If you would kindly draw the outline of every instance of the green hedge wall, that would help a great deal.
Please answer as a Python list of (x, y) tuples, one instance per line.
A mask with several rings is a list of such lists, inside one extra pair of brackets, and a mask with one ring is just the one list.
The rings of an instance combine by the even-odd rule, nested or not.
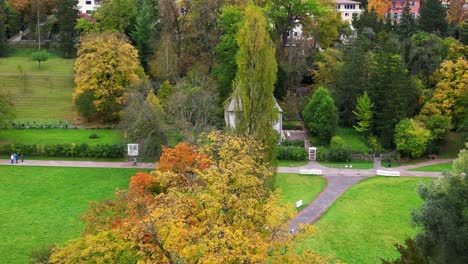
[(123, 158), (126, 152), (126, 148), (124, 144), (107, 145), (107, 144), (91, 146), (87, 144), (65, 144), (43, 145), (10, 144), (3, 145), (0, 145), (0, 154), (10, 155), (13, 153), (23, 154), (26, 156), (36, 156), (59, 157), (81, 157), (104, 158)]

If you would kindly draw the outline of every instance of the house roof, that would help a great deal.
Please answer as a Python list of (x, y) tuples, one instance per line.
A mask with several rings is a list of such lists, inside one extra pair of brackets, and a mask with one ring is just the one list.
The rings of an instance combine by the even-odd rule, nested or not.
[[(242, 101), (238, 99), (241, 97), (237, 96), (230, 96), (232, 97), (228, 98), (227, 102), (224, 108), (226, 112), (232, 112), (237, 111), (240, 109), (242, 109)], [(275, 102), (275, 106), (278, 111), (282, 113), (283, 111), (279, 105), (276, 99), (277, 98), (274, 98)]]
[(336, 3), (339, 4), (361, 4), (360, 2), (349, 0), (336, 0)]

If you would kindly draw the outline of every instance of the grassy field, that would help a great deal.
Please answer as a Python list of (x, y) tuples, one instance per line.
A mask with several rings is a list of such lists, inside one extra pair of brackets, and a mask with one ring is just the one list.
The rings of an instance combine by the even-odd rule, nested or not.
[(127, 188), (130, 176), (137, 170), (131, 169), (109, 169), (75, 168), (27, 167), (0, 166), (0, 229), (2, 233), (0, 237), (0, 263), (27, 263), (29, 253), (32, 249), (51, 244), (55, 242), (61, 243), (72, 238), (78, 238), (84, 227), (79, 217), (87, 209), (89, 201), (96, 200), (101, 200), (107, 197), (112, 197), (115, 189)]
[[(322, 164), (321, 165), (332, 168), (349, 169), (369, 169), (373, 168), (373, 162), (363, 161), (342, 162), (326, 162), (322, 161), (318, 163)], [(344, 166), (349, 166), (347, 167)]]
[(63, 120), (72, 120), (76, 117), (73, 112), (72, 95), (74, 89), (73, 72), (74, 60), (70, 59), (63, 59), (53, 55), (47, 61), (42, 63), (39, 70), (38, 64), (30, 59), (30, 55), (33, 49), (18, 50), (9, 57), (4, 58), (0, 58), (0, 88), (9, 91), (13, 97), (17, 120), (30, 121)]
[(294, 174), (278, 174), (276, 177), (276, 187), (281, 189), (281, 200), (285, 203), (287, 203), (295, 206), (296, 201), (303, 200), (303, 204), (304, 206), (311, 202), (326, 186), (326, 181), (324, 178), (317, 176), (304, 175)]
[(452, 168), (453, 164), (452, 162), (447, 162), (449, 163), (444, 163), (426, 166), (421, 167), (412, 169), (409, 170), (411, 171), (418, 171), (437, 172), (450, 171), (454, 168)]
[(278, 160), (277, 162), (277, 166), (280, 167), (298, 167), (303, 166), (308, 164), (308, 161), (296, 161), (282, 160)]
[[(336, 132), (336, 136), (340, 136), (344, 141), (347, 146), (352, 150), (354, 151), (365, 152), (370, 152), (370, 149), (365, 140), (352, 128), (339, 128)], [(320, 145), (316, 137), (311, 136), (313, 137), (310, 137), (311, 143), (312, 145), (317, 146), (321, 146), (321, 148), (328, 148), (328, 146), (325, 147)]]
[[(122, 142), (122, 136), (119, 130), (104, 129), (100, 130), (90, 129), (9, 129), (5, 130), (0, 130), (0, 144), (14, 143), (27, 144), (55, 144), (76, 143), (74, 144), (85, 143), (90, 145), (105, 144), (118, 144)], [(91, 139), (88, 137), (92, 134), (96, 134), (100, 137), (96, 139)]]
[(316, 229), (316, 235), (300, 244), (300, 248), (309, 248), (325, 256), (331, 256), (347, 263), (380, 263), (380, 258), (393, 259), (399, 255), (394, 248), (394, 243), (403, 243), (405, 238), (414, 236), (416, 231), (411, 225), (411, 218), (410, 213), (412, 209), (421, 206), (422, 202), (416, 191), (417, 186), (419, 182), (429, 183), (432, 179), (425, 178), (395, 178), (375, 177), (366, 180), (353, 187), (340, 197), (315, 225)]

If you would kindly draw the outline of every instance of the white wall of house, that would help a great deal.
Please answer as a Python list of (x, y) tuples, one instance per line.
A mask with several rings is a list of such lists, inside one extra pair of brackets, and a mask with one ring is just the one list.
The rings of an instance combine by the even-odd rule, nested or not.
[(85, 13), (90, 14), (94, 11), (101, 5), (102, 1), (103, 0), (79, 0), (78, 3), (78, 8), (81, 13)]

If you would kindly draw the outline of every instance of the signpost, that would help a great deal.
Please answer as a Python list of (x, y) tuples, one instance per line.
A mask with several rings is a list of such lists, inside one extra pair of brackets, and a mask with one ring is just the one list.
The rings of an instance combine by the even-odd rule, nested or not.
[(137, 159), (139, 147), (139, 144), (127, 144), (128, 154), (129, 159), (133, 157), (133, 165), (136, 166), (137, 164)]

